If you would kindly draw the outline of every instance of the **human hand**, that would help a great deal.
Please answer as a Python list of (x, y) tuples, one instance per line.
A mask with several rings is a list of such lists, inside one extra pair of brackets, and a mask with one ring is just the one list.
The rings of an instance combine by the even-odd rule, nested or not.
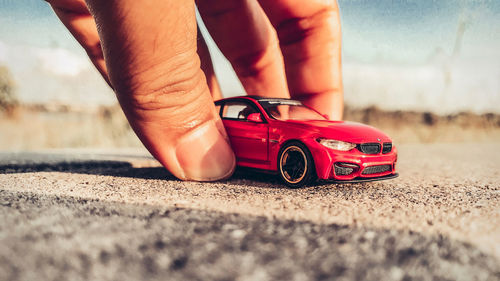
[[(213, 99), (219, 98), (220, 94), (205, 44), (197, 35), (194, 0), (147, 0), (143, 1), (123, 0), (86, 0), (48, 0), (57, 15), (87, 52), (91, 60), (106, 80), (114, 89), (121, 106), (131, 126), (149, 151), (176, 177), (187, 180), (216, 180), (231, 176), (235, 166), (235, 159), (222, 123), (214, 108)], [(299, 0), (197, 0), (196, 3), (208, 29), (221, 50), (231, 63), (247, 92), (254, 95), (297, 98), (332, 119), (341, 119), (343, 104), (340, 65), (340, 29), (338, 9), (335, 1), (311, 0), (306, 2)]]

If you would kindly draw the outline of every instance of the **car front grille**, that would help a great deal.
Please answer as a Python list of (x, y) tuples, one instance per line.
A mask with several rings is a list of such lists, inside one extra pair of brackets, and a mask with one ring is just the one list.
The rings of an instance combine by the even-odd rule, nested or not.
[(386, 142), (388, 143), (384, 143), (383, 146), (382, 153), (385, 154), (390, 153), (392, 150), (392, 143), (390, 142)]
[(365, 143), (357, 145), (358, 150), (366, 154), (376, 154), (380, 153), (381, 149), (381, 145), (378, 143)]
[(391, 165), (379, 165), (375, 166), (370, 166), (365, 168), (362, 172), (363, 176), (364, 175), (376, 174), (381, 173), (392, 170), (391, 169)]

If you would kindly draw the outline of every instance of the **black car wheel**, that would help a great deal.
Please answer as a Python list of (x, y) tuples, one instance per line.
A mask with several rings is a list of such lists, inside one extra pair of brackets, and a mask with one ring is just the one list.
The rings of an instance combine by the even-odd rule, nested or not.
[(313, 160), (311, 154), (304, 144), (297, 142), (290, 142), (281, 148), (278, 157), (278, 172), (281, 178), (287, 186), (294, 188), (301, 187), (310, 183), (315, 179), (315, 172)]

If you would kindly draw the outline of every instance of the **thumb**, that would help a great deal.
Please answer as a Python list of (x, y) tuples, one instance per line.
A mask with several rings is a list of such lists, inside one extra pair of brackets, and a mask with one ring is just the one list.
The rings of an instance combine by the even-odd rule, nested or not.
[(87, 2), (97, 24), (110, 81), (116, 91), (118, 99), (133, 129), (147, 148), (172, 174), (181, 179), (202, 181), (222, 179), (230, 176), (234, 170), (235, 159), (221, 121), (215, 109), (196, 51), (196, 26), (194, 2), (173, 0), (157, 1), (150, 0), (140, 1), (129, 0), (113, 1), (88, 0)]
[(199, 83), (202, 87), (187, 90), (183, 92), (176, 91), (167, 93), (155, 92), (131, 98), (123, 97), (119, 99), (123, 109), (132, 127), (141, 140), (155, 158), (161, 162), (172, 174), (181, 179), (186, 180), (208, 181), (221, 179), (229, 177), (235, 169), (235, 158), (221, 120), (216, 112), (212, 99), (208, 91), (200, 89), (207, 87), (201, 71), (198, 78), (204, 82)]

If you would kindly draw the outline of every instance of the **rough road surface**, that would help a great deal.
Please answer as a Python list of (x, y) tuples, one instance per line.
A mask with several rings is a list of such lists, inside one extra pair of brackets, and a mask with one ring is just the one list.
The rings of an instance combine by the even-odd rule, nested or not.
[(416, 144), (398, 146), (400, 178), (381, 182), (342, 185), (328, 184), (293, 190), (287, 189), (271, 176), (240, 171), (230, 180), (216, 183), (181, 182), (174, 179), (145, 153), (132, 151), (52, 151), (41, 153), (0, 153), (0, 280), (235, 280), (500, 280), (500, 144)]

